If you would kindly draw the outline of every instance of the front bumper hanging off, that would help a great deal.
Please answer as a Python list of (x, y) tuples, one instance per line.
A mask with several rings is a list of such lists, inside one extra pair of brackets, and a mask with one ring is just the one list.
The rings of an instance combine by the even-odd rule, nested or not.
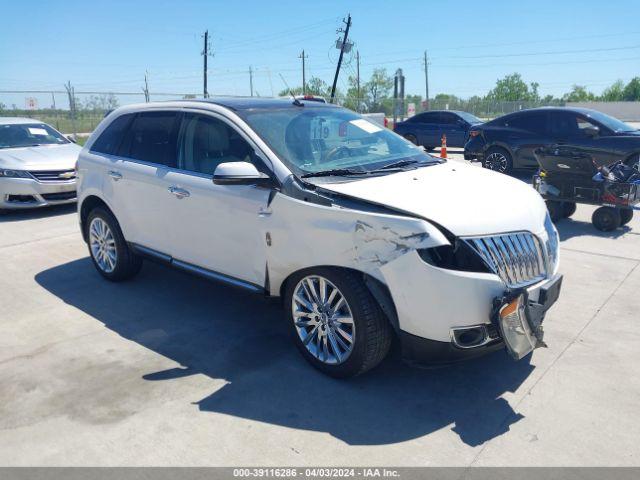
[(546, 312), (557, 300), (559, 296), (563, 279), (562, 275), (557, 275), (548, 282), (530, 291), (525, 288), (509, 291), (501, 298), (495, 298), (492, 314), (492, 322), (498, 326), (501, 337), (507, 350), (514, 359), (519, 360), (528, 354), (536, 348), (546, 346), (543, 340), (543, 329), (542, 325)]

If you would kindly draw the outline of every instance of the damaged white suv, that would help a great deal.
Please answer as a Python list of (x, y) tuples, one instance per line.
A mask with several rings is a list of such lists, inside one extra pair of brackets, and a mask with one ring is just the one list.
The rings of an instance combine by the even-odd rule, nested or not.
[[(482, 169), (432, 157), (404, 139), (350, 111), (327, 104), (286, 100), (237, 98), (157, 103), (123, 107), (110, 114), (92, 135), (80, 155), (78, 165), (79, 212), (82, 231), (97, 270), (109, 280), (122, 281), (138, 273), (144, 257), (268, 296), (282, 297), (291, 332), (300, 351), (311, 364), (330, 375), (343, 378), (365, 372), (385, 358), (394, 335), (399, 338), (404, 358), (415, 363), (448, 363), (505, 347), (518, 360), (543, 343), (541, 323), (547, 310), (558, 298), (562, 278), (558, 273), (558, 235), (537, 192), (520, 181)], [(510, 206), (496, 211), (496, 204)]]

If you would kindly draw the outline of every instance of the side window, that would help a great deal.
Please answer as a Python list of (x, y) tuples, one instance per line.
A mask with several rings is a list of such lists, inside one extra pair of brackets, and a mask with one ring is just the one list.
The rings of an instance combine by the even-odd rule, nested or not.
[(182, 122), (179, 135), (180, 141), (178, 159), (178, 168), (208, 175), (212, 175), (219, 164), (229, 162), (251, 162), (253, 157), (253, 148), (232, 128), (224, 122), (211, 116), (192, 114), (186, 114)]
[(429, 113), (423, 113), (413, 116), (409, 121), (413, 123), (433, 123), (432, 121), (433, 115)]
[(176, 141), (175, 127), (178, 113), (169, 111), (154, 111), (138, 113), (132, 122), (125, 139), (119, 150), (120, 155), (133, 159), (174, 167), (176, 166)]
[(93, 144), (90, 151), (100, 153), (113, 155), (117, 153), (118, 148), (127, 130), (128, 125), (133, 117), (133, 114), (125, 114), (112, 121)]
[(445, 125), (456, 125), (458, 117), (456, 115), (449, 113), (444, 113), (440, 114), (440, 118), (441, 116), (439, 123)]
[(567, 112), (557, 112), (551, 115), (552, 119), (551, 123), (552, 127), (552, 133), (556, 138), (561, 139), (580, 136), (584, 135), (584, 133), (580, 131), (578, 115)]
[(588, 118), (580, 116), (577, 116), (577, 124), (579, 132), (582, 136), (587, 136), (587, 135), (584, 131), (585, 129), (590, 128), (600, 128), (596, 124), (589, 120)]
[(540, 112), (539, 113), (521, 114), (505, 120), (505, 126), (520, 129), (540, 134), (544, 134), (548, 131), (547, 122), (547, 114)]

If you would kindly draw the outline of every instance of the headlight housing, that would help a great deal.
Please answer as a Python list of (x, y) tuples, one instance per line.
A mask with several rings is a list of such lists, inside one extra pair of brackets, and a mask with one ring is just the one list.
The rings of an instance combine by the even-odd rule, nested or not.
[(451, 245), (446, 245), (430, 248), (417, 250), (422, 260), (431, 265), (441, 268), (461, 271), (485, 273), (492, 273), (491, 269), (477, 253), (465, 242), (459, 239), (454, 239)]
[(28, 172), (19, 170), (5, 169), (1, 169), (0, 167), (0, 177), (7, 178), (32, 178), (30, 174)]
[(549, 213), (547, 213), (545, 219), (544, 227), (547, 235), (547, 239), (545, 243), (545, 247), (547, 251), (547, 256), (549, 264), (548, 267), (548, 274), (551, 275), (555, 272), (558, 263), (559, 255), (559, 235), (550, 217)]

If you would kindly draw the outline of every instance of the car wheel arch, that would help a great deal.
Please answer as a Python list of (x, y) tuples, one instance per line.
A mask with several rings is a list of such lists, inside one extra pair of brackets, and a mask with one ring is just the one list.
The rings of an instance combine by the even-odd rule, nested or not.
[(285, 292), (289, 284), (295, 276), (308, 272), (310, 273), (318, 269), (331, 269), (337, 272), (342, 271), (349, 271), (362, 276), (363, 282), (384, 313), (396, 333), (399, 332), (399, 322), (395, 304), (388, 287), (382, 281), (367, 273), (353, 268), (335, 265), (316, 265), (318, 266), (305, 267), (292, 272), (283, 280), (278, 289), (279, 298), (284, 307)]
[(86, 221), (91, 211), (98, 207), (104, 208), (115, 217), (113, 211), (109, 206), (106, 201), (97, 195), (92, 194), (83, 199), (78, 210), (80, 219), (81, 233), (85, 242), (87, 241), (86, 234)]

